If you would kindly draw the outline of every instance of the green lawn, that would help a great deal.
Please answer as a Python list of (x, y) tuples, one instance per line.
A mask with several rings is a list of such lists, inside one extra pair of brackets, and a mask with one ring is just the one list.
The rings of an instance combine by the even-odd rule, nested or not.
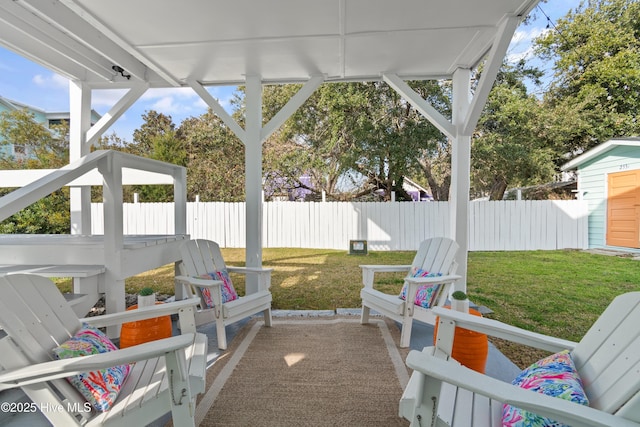
[[(493, 318), (527, 329), (577, 341), (615, 296), (627, 292), (640, 289), (640, 262), (627, 258), (592, 254), (580, 251), (560, 251), (496, 252), (471, 252), (469, 256), (468, 277), (468, 293), (473, 301), (494, 311)], [(414, 252), (373, 252), (365, 256), (348, 255), (345, 251), (313, 249), (264, 249), (263, 264), (274, 269), (272, 277), (273, 309), (324, 309), (360, 307), (359, 291), (362, 285), (359, 264), (409, 264), (414, 256)], [(168, 266), (127, 280), (127, 292), (134, 292), (142, 286), (153, 286), (158, 292), (173, 293), (173, 266)], [(377, 277), (378, 289), (397, 294), (402, 286), (402, 274), (388, 273)], [(222, 254), (229, 265), (243, 265), (244, 249), (225, 249)], [(233, 276), (234, 283), (241, 294), (244, 286), (241, 276)]]

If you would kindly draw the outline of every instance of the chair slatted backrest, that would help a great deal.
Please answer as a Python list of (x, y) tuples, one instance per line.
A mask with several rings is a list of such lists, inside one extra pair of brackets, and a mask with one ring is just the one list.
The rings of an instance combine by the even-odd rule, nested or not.
[(609, 413), (614, 413), (640, 423), (640, 292), (631, 292), (615, 298), (590, 329), (572, 352), (572, 356), (582, 379), (591, 406)]
[(52, 360), (51, 350), (68, 339), (79, 330), (81, 323), (54, 283), (47, 278), (35, 275), (19, 274), (0, 276), (0, 324), (11, 338), (34, 363)]
[[(0, 275), (0, 324), (11, 341), (4, 343), (3, 351), (0, 355), (0, 365), (7, 369), (16, 368), (53, 360), (52, 350), (74, 335), (81, 327), (80, 321), (55, 284), (48, 278), (35, 275), (21, 274)], [(78, 391), (64, 379), (57, 379), (45, 383), (32, 385), (22, 390), (35, 402), (52, 404), (77, 403), (77, 408), (81, 408), (85, 401)], [(64, 412), (54, 416), (67, 425), (78, 417), (85, 418), (91, 415), (87, 412), (73, 413)]]
[(182, 260), (186, 270), (186, 274), (192, 276), (197, 276), (225, 269), (226, 265), (224, 261), (218, 244), (212, 241), (199, 239), (189, 241), (182, 245), (180, 249)]
[(418, 268), (432, 273), (452, 274), (451, 270), (455, 260), (455, 256), (459, 246), (453, 239), (438, 237), (425, 240), (421, 244), (416, 254), (412, 263), (412, 267)]

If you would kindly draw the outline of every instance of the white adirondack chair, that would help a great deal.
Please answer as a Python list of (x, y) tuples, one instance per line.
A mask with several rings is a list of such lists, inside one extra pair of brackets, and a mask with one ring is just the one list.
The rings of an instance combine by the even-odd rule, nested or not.
[[(215, 321), (216, 325), (217, 340), (219, 349), (223, 350), (227, 349), (227, 342), (225, 326), (261, 312), (263, 313), (265, 325), (270, 327), (272, 322), (271, 307), (272, 296), (270, 291), (271, 269), (226, 266), (218, 244), (212, 241), (200, 239), (194, 239), (183, 244), (180, 249), (182, 260), (180, 264), (180, 275), (175, 278), (177, 284), (183, 286), (183, 295), (188, 296), (197, 296), (200, 300), (200, 308), (196, 314), (196, 321), (198, 325)], [(205, 279), (201, 277), (215, 271), (220, 271), (225, 269), (231, 273), (238, 273), (257, 277), (258, 291), (228, 302), (222, 303), (222, 294), (221, 287), (223, 282), (219, 280)], [(201, 291), (202, 287), (209, 288), (213, 303), (213, 308), (208, 306)]]
[[(415, 297), (420, 285), (431, 284), (442, 284), (435, 306), (443, 305), (446, 301), (452, 285), (460, 276), (454, 275), (457, 265), (454, 259), (459, 245), (450, 238), (432, 238), (422, 242), (411, 265), (361, 265), (363, 276), (363, 289), (361, 290), (362, 308), (361, 322), (365, 324), (369, 322), (370, 309), (373, 309), (383, 315), (400, 322), (402, 326), (400, 344), (403, 348), (409, 346), (413, 319), (434, 325), (435, 319), (431, 309), (427, 309), (412, 303), (407, 303), (396, 294), (390, 295), (374, 289), (374, 275), (378, 272), (408, 272), (404, 280), (408, 287), (406, 301), (415, 301)], [(411, 277), (411, 269), (420, 269), (432, 273), (442, 273), (441, 277)]]
[[(555, 338), (516, 328), (497, 321), (439, 308), (433, 311), (441, 317), (436, 346), (426, 348), (421, 352), (414, 350), (409, 353), (407, 364), (414, 372), (400, 402), (399, 415), (409, 420), (412, 426), (501, 426), (501, 414), (503, 403), (573, 426), (598, 426), (602, 427), (625, 426), (640, 426), (640, 322), (640, 292), (633, 292), (616, 297), (579, 343)], [(450, 357), (455, 326), (462, 327), (504, 339), (553, 352), (569, 349), (590, 403), (586, 406), (521, 388), (484, 375), (462, 366)]]
[[(194, 425), (195, 401), (197, 394), (204, 391), (207, 348), (206, 335), (196, 333), (193, 313), (197, 300), (183, 301), (136, 310), (82, 319), (78, 319), (54, 283), (48, 278), (30, 274), (0, 275), (0, 325), (8, 335), (0, 340), (0, 391), (20, 387), (54, 426), (121, 426), (146, 425), (171, 412), (175, 425)], [(52, 350), (74, 335), (83, 322), (99, 327), (166, 315), (177, 313), (184, 334), (111, 352), (54, 361)], [(106, 412), (88, 411), (83, 396), (64, 378), (86, 372), (91, 372), (135, 361), (113, 406)]]

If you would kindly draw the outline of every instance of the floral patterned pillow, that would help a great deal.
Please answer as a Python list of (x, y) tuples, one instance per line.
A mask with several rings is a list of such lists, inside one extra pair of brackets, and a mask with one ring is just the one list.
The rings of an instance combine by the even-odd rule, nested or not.
[[(565, 350), (542, 359), (533, 364), (519, 374), (513, 382), (513, 384), (523, 388), (585, 405), (589, 404), (583, 388), (582, 382), (572, 360), (569, 352)], [(565, 425), (530, 412), (504, 404), (502, 418), (503, 426), (552, 427), (561, 427)]]
[[(430, 308), (434, 303), (441, 284), (426, 284), (419, 286), (414, 303), (419, 306), (426, 308)], [(410, 272), (410, 277), (437, 277), (442, 276), (442, 273), (432, 273), (413, 267)], [(405, 283), (399, 296), (401, 299), (406, 300), (406, 297), (408, 285)]]
[[(67, 379), (97, 411), (106, 411), (113, 405), (122, 386), (131, 369), (129, 364), (114, 367), (68, 377)], [(56, 359), (65, 359), (114, 351), (118, 349), (106, 335), (98, 329), (83, 323), (81, 329), (71, 338), (52, 351)]]
[[(200, 278), (210, 279), (222, 281), (223, 285), (221, 286), (222, 298), (222, 302), (224, 303), (238, 299), (238, 295), (233, 286), (231, 279), (227, 270), (223, 268), (223, 270), (211, 272), (200, 276)], [(206, 287), (201, 287), (200, 289), (204, 299), (207, 308), (214, 308), (214, 303), (211, 294), (210, 288)]]

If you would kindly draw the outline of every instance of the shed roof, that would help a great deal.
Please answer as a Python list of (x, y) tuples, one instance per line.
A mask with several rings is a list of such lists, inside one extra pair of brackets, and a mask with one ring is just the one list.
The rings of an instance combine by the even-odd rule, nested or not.
[(562, 166), (560, 170), (565, 171), (575, 169), (587, 162), (594, 159), (619, 146), (629, 146), (640, 147), (640, 137), (628, 137), (630, 138), (613, 139), (599, 145), (577, 157)]

